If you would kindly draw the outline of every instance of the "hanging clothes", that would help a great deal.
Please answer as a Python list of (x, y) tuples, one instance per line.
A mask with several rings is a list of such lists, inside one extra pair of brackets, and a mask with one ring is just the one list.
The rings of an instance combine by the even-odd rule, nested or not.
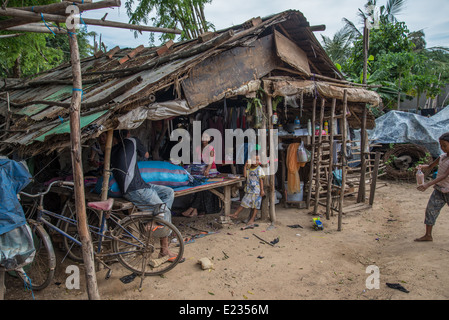
[(287, 152), (287, 167), (288, 171), (287, 176), (288, 186), (287, 190), (289, 194), (297, 193), (301, 192), (299, 171), (300, 167), (304, 167), (306, 163), (304, 162), (299, 162), (297, 156), (297, 151), (301, 143), (293, 143), (289, 145)]

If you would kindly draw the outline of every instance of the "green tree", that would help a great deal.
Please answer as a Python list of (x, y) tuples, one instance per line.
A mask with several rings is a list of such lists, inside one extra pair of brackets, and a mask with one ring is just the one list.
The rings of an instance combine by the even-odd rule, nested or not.
[[(54, 67), (66, 61), (70, 60), (69, 48), (67, 35), (58, 35), (27, 32), (22, 36), (0, 39), (0, 77), (27, 77)], [(90, 34), (81, 29), (77, 32), (81, 58), (86, 57), (92, 54), (92, 48), (89, 42)], [(43, 5), (58, 2), (57, 0), (9, 0), (6, 7), (21, 7)], [(0, 34), (23, 33), (14, 31), (1, 31)], [(6, 17), (0, 17), (0, 20), (11, 19)]]
[[(449, 82), (449, 56), (447, 48), (436, 48), (426, 49), (425, 35), (423, 31), (410, 32), (404, 22), (400, 22), (397, 18), (407, 0), (388, 0), (386, 5), (381, 6), (376, 10), (371, 10), (379, 5), (376, 0), (368, 0), (363, 9), (358, 9), (359, 22), (363, 25), (367, 21), (372, 27), (369, 31), (369, 56), (367, 68), (367, 84), (383, 85), (375, 90), (380, 94), (385, 105), (389, 108), (400, 108), (400, 104), (405, 98), (418, 97), (424, 94), (428, 97), (435, 97), (441, 90), (442, 84)], [(345, 27), (335, 35), (333, 39), (352, 39), (352, 45), (347, 43), (343, 46), (349, 51), (342, 65), (342, 71), (352, 82), (362, 82), (362, 78), (364, 66), (364, 41), (362, 32), (358, 29), (354, 23), (344, 18)], [(329, 45), (330, 41), (323, 38), (324, 48), (329, 51), (331, 56), (336, 56), (334, 47)], [(335, 41), (336, 45), (340, 41)]]
[[(214, 25), (207, 21), (204, 12), (204, 5), (212, 2), (212, 0), (126, 0), (125, 5), (127, 13), (130, 18), (129, 22), (133, 24), (138, 24), (142, 23), (147, 24), (151, 21), (155, 27), (176, 28), (183, 30), (179, 40), (187, 40), (196, 38), (203, 33), (214, 29)], [(170, 39), (174, 39), (175, 35), (171, 34), (162, 34), (159, 39), (163, 42)], [(154, 44), (154, 32), (150, 37), (150, 43)], [(155, 17), (150, 17), (153, 12), (155, 13)]]

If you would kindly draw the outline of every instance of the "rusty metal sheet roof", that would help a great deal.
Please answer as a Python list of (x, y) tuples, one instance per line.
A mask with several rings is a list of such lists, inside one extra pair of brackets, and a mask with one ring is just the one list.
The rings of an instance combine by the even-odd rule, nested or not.
[[(338, 78), (342, 77), (327, 56), (312, 32), (308, 30), (309, 24), (301, 12), (290, 10), (261, 19), (261, 23), (251, 24), (246, 23), (215, 32), (214, 37), (204, 42), (199, 38), (174, 44), (167, 52), (159, 56), (157, 52), (158, 48), (128, 48), (115, 51), (111, 57), (107, 53), (83, 59), (81, 65), (83, 80), (83, 95), (81, 115), (84, 120), (97, 129), (113, 129), (114, 120), (133, 108), (149, 105), (149, 96), (165, 91), (171, 87), (179, 94), (186, 94), (181, 88), (180, 82), (189, 78), (196, 66), (208, 59), (237, 47), (248, 46), (254, 41), (273, 32), (273, 28), (279, 25), (281, 30), (304, 51), (312, 66), (319, 67), (319, 73), (325, 76)], [(29, 154), (58, 150), (60, 140), (53, 139), (59, 135), (68, 135), (69, 108), (72, 91), (72, 72), (69, 62), (62, 65), (25, 80), (3, 88), (10, 93), (12, 113), (12, 123), (10, 132), (3, 135), (0, 142), (0, 153), (7, 153), (16, 150)], [(0, 98), (0, 117), (7, 115), (7, 103)], [(89, 139), (95, 130), (82, 131), (82, 141)], [(220, 93), (210, 94), (214, 97), (221, 97)], [(239, 85), (238, 81), (232, 89), (236, 90)], [(215, 74), (211, 77), (219, 77), (221, 74)]]

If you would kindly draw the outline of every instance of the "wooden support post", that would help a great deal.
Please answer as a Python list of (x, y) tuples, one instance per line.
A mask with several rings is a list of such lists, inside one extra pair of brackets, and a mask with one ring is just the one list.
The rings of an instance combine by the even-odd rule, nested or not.
[(366, 127), (367, 115), (367, 109), (368, 108), (364, 107), (362, 115), (361, 128), (361, 133), (360, 153), (361, 161), (361, 170), (359, 186), (358, 194), (357, 203), (365, 202), (366, 192), (366, 171), (367, 167), (366, 160), (367, 135)]
[[(267, 120), (264, 116), (262, 123), (261, 129), (258, 133), (262, 133), (259, 137), (258, 142), (261, 147), (262, 152), (263, 151), (268, 149), (268, 144), (266, 130), (268, 125)], [(261, 209), (261, 220), (267, 221), (270, 213), (270, 209), (269, 198), (270, 197), (266, 196), (262, 198)], [(268, 182), (269, 180), (267, 175), (263, 176), (264, 191), (266, 195), (269, 193), (269, 187)], [(262, 154), (261, 162), (264, 167), (264, 171), (266, 169), (268, 162), (266, 153)], [(263, 109), (262, 110), (263, 113), (266, 114), (266, 109)], [(263, 105), (266, 107), (266, 103)], [(260, 149), (258, 154), (260, 155)]]
[(4, 300), (4, 295), (6, 291), (5, 284), (5, 274), (6, 274), (5, 270), (0, 267), (0, 301)]
[(231, 214), (231, 186), (224, 186), (223, 188), (224, 190), (224, 194), (223, 192), (224, 198), (224, 215), (226, 216)]
[(381, 154), (380, 152), (376, 152), (374, 166), (374, 168), (372, 172), (372, 175), (370, 187), (370, 192), (369, 205), (372, 206), (374, 202), (374, 198), (376, 189), (379, 166)]
[(335, 97), (332, 101), (330, 118), (329, 123), (329, 142), (330, 146), (329, 157), (328, 180), (328, 185), (326, 201), (326, 219), (330, 219), (331, 209), (332, 194), (333, 176), (333, 166), (334, 150), (333, 146), (334, 142), (334, 118), (336, 105), (336, 101)]
[(94, 262), (94, 258), (92, 242), (89, 230), (87, 224), (85, 195), (84, 190), (84, 177), (82, 163), (81, 140), (80, 117), (82, 94), (81, 68), (78, 43), (77, 39), (76, 30), (72, 28), (69, 38), (73, 79), (73, 88), (70, 112), (70, 136), (71, 142), (72, 164), (74, 180), (75, 201), (78, 224), (78, 231), (82, 245), (82, 253), (84, 262), (88, 296), (90, 300), (100, 300), (97, 284)]
[(269, 159), (269, 167), (270, 169), (268, 173), (269, 175), (269, 191), (268, 195), (269, 201), (269, 210), (271, 222), (273, 223), (276, 221), (275, 202), (276, 198), (275, 189), (275, 175), (277, 171), (275, 161), (276, 161), (275, 156), (275, 145), (273, 131), (273, 126), (272, 117), (273, 113), (272, 106), (272, 99), (271, 95), (266, 95), (266, 104), (268, 121), (269, 137), (269, 150), (270, 154)]
[(340, 192), (339, 206), (338, 219), (338, 231), (342, 231), (342, 219), (344, 199), (345, 192), (346, 178), (346, 173), (347, 167), (346, 169), (347, 161), (346, 156), (347, 152), (346, 148), (347, 132), (347, 91), (345, 88), (343, 99), (343, 108), (342, 127), (341, 125), (342, 130), (341, 134), (342, 138), (341, 155), (341, 160), (342, 180)]
[(323, 126), (324, 116), (325, 100), (323, 97), (321, 100), (320, 114), (319, 127), (318, 143), (317, 152), (316, 170), (315, 183), (315, 194), (314, 213), (316, 216), (317, 212), (319, 203), (320, 191), (321, 182), (320, 177), (321, 164), (322, 156), (322, 136)]
[(107, 133), (107, 136), (105, 148), (103, 176), (101, 199), (103, 201), (107, 200), (108, 196), (109, 183), (110, 173), (110, 167), (111, 153), (113, 137), (113, 130), (109, 130)]
[(312, 112), (312, 128), (311, 147), (312, 145), (310, 165), (309, 178), (308, 184), (309, 184), (307, 196), (306, 205), (307, 209), (310, 209), (310, 205), (312, 192), (313, 176), (314, 167), (315, 151), (315, 140), (316, 140), (314, 132), (315, 132), (314, 127), (315, 127), (316, 113), (316, 104), (317, 98), (315, 97), (313, 101)]

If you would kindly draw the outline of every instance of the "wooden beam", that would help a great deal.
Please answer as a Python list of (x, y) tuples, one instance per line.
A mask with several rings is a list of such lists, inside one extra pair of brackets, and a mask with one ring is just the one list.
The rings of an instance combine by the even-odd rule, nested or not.
[(367, 107), (364, 105), (363, 109), (360, 134), (361, 134), (360, 148), (361, 164), (361, 168), (360, 183), (358, 192), (357, 203), (365, 202), (366, 190), (365, 176), (366, 176), (366, 158), (367, 136), (366, 126), (367, 116)]
[(339, 203), (338, 222), (338, 231), (342, 231), (342, 222), (343, 208), (345, 191), (346, 179), (346, 167), (347, 163), (346, 154), (347, 149), (346, 145), (347, 135), (347, 119), (346, 115), (347, 111), (347, 91), (345, 88), (344, 92), (343, 103), (343, 117), (341, 120), (342, 123), (341, 128), (342, 143), (341, 150), (341, 159), (342, 181), (341, 186)]
[(316, 109), (317, 97), (314, 97), (312, 109), (312, 139), (311, 143), (312, 147), (311, 154), (310, 166), (309, 175), (309, 182), (308, 180), (309, 185), (306, 203), (306, 208), (309, 209), (310, 207), (311, 198), (312, 192), (313, 174), (314, 166), (313, 164), (315, 159), (315, 146), (316, 148), (315, 141), (316, 141), (315, 132), (314, 127), (315, 129), (316, 113)]
[(87, 3), (85, 0), (83, 3), (75, 3), (72, 1), (67, 1), (55, 3), (44, 5), (33, 6), (23, 7), (10, 7), (10, 9), (15, 9), (27, 11), (37, 13), (49, 13), (65, 15), (67, 7), (75, 5), (79, 8), (80, 12), (99, 9), (113, 7), (121, 7), (121, 0), (104, 0), (96, 2), (91, 2)]
[(380, 152), (376, 152), (374, 166), (374, 168), (372, 172), (370, 188), (370, 192), (369, 205), (372, 206), (374, 202), (375, 193), (377, 185), (377, 181), (379, 169), (379, 166), (381, 154)]
[(336, 100), (334, 97), (332, 100), (330, 120), (329, 121), (329, 141), (330, 145), (329, 154), (329, 166), (328, 179), (327, 183), (328, 185), (327, 189), (326, 206), (326, 218), (330, 220), (331, 206), (332, 196), (333, 174), (333, 167), (334, 150), (333, 146), (334, 142), (334, 120), (336, 105)]
[[(325, 102), (326, 102), (325, 98), (321, 98), (320, 116), (319, 123), (319, 129), (318, 142), (317, 155), (315, 183), (315, 194), (314, 213), (312, 214), (316, 215), (317, 214), (319, 198), (320, 196), (320, 188), (321, 184), (320, 175), (322, 155), (322, 136), (324, 116)], [(313, 163), (311, 163), (312, 167)]]
[[(52, 26), (48, 26), (48, 27), (41, 23), (29, 23), (31, 24), (27, 24), (11, 27), (5, 30), (12, 31), (35, 32), (38, 33), (51, 33), (53, 30), (53, 33), (58, 34), (67, 34), (67, 30), (63, 28), (59, 28)], [(51, 31), (49, 29), (50, 27)]]
[[(48, 22), (53, 22), (66, 23), (68, 19), (68, 16), (59, 15), (51, 14), (36, 13), (22, 10), (7, 8), (0, 8), (0, 16), (6, 16), (27, 19), (34, 22), (41, 21), (42, 19)], [(94, 25), (98, 26), (119, 28), (151, 32), (156, 32), (177, 34), (181, 34), (183, 31), (176, 29), (162, 28), (146, 26), (136, 25), (118, 22), (106, 21), (95, 19), (83, 18), (84, 23), (87, 25)]]
[(78, 43), (75, 29), (71, 29), (72, 36), (68, 37), (69, 41), (71, 56), (71, 61), (73, 77), (73, 86), (70, 117), (70, 132), (71, 146), (72, 164), (74, 180), (74, 185), (76, 213), (78, 224), (78, 231), (82, 245), (82, 253), (84, 262), (88, 296), (90, 300), (99, 300), (100, 298), (97, 284), (94, 261), (94, 257), (92, 241), (88, 226), (86, 212), (86, 205), (84, 187), (84, 178), (82, 162), (81, 140), (80, 117), (82, 93), (82, 87), (81, 68)]
[(326, 29), (326, 25), (322, 24), (321, 25), (317, 25), (311, 26), (309, 28), (310, 31), (314, 32), (321, 31), (325, 31)]
[(269, 175), (269, 191), (268, 195), (269, 199), (269, 212), (272, 224), (276, 222), (276, 217), (275, 202), (276, 198), (275, 189), (275, 175), (277, 170), (275, 170), (275, 150), (273, 130), (272, 114), (273, 116), (272, 96), (267, 94), (266, 97), (266, 105), (268, 122), (269, 142), (269, 150), (270, 154), (269, 159), (269, 167), (270, 169), (268, 173)]
[(16, 34), (8, 34), (0, 35), (0, 39), (5, 38), (10, 38), (17, 37), (25, 35), (25, 34), (18, 33)]

